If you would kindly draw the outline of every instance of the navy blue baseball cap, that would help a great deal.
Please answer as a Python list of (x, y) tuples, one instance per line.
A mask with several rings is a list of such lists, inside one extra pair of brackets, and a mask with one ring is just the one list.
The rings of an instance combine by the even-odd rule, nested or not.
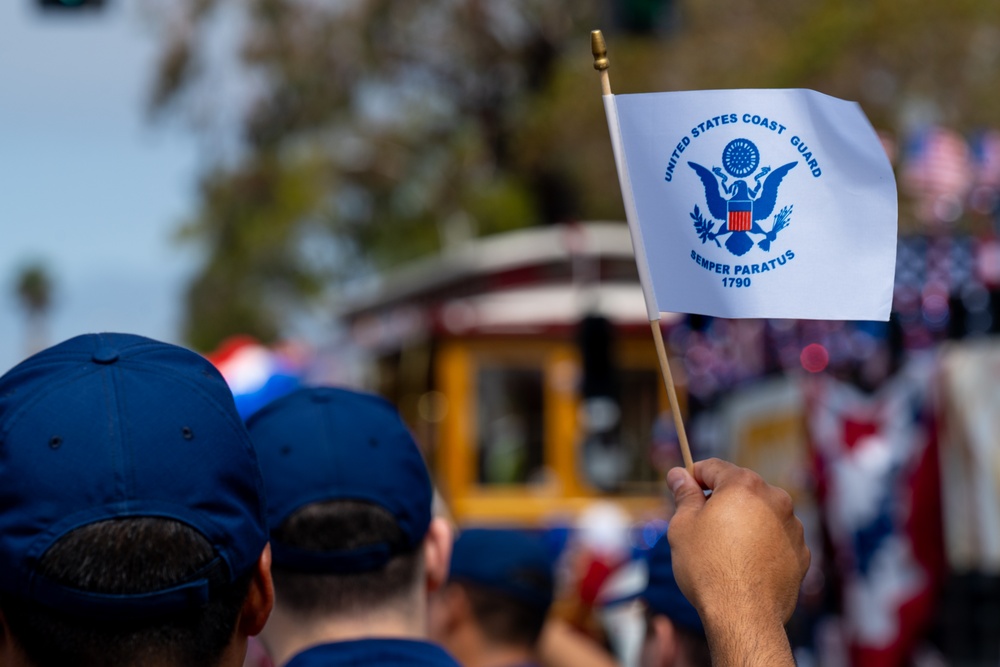
[(71, 531), (96, 522), (132, 517), (158, 517), (179, 521), (201, 533), (216, 550), (215, 566), (224, 561), (232, 581), (252, 570), (267, 542), (263, 483), (255, 454), (224, 379), (206, 359), (190, 350), (134, 335), (109, 333), (78, 336), (32, 356), (0, 378), (0, 591), (72, 614), (133, 617), (175, 612), (206, 603), (211, 596), (208, 567), (188, 581), (167, 589), (139, 594), (107, 594), (71, 588), (37, 573), (38, 562), (53, 544)]
[(649, 551), (648, 558), (649, 575), (646, 588), (640, 596), (654, 613), (666, 616), (677, 626), (704, 634), (704, 627), (697, 611), (680, 590), (673, 573), (671, 552), (666, 534), (664, 534)]
[(449, 577), (453, 581), (464, 581), (495, 590), (535, 607), (547, 610), (552, 602), (554, 585), (552, 560), (540, 539), (522, 531), (495, 529), (467, 529), (462, 532), (454, 544)]
[(314, 503), (341, 500), (366, 502), (387, 510), (395, 519), (403, 535), (399, 543), (380, 542), (334, 552), (301, 549), (272, 538), (273, 564), (295, 571), (314, 573), (346, 573), (378, 570), (396, 554), (413, 551), (421, 544), (431, 522), (433, 491), (427, 468), (416, 442), (395, 408), (381, 397), (342, 388), (316, 387), (300, 389), (270, 403), (247, 419), (247, 427), (261, 463), (268, 501), (268, 519), (272, 533), (297, 510)]

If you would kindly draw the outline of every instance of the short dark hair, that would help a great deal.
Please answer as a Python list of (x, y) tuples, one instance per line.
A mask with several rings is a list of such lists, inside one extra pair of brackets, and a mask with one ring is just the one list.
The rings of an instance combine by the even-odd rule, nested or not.
[[(295, 571), (275, 563), (272, 568), (277, 603), (290, 611), (303, 615), (337, 615), (381, 608), (410, 594), (422, 571), (422, 551), (419, 547), (394, 555), (383, 567), (372, 571), (349, 573), (307, 573)], [(405, 537), (396, 520), (389, 511), (371, 503), (351, 500), (335, 500), (309, 504), (296, 511), (272, 531), (272, 540), (285, 545), (311, 551), (326, 552), (354, 549), (378, 543), (400, 544), (405, 542)]]
[(465, 580), (459, 579), (449, 582), (449, 586), (458, 586), (464, 591), (469, 602), (474, 619), (486, 638), (493, 643), (510, 646), (522, 646), (534, 649), (540, 637), (549, 609), (528, 603), (504, 592)]
[[(224, 565), (209, 575), (212, 597), (205, 606), (150, 619), (113, 621), (70, 614), (10, 595), (0, 595), (0, 605), (11, 634), (31, 662), (39, 667), (65, 666), (96, 667), (107, 665), (129, 666), (149, 663), (151, 657), (184, 665), (211, 667), (217, 665), (235, 630), (237, 619), (249, 590), (252, 571), (230, 582), (228, 570)], [(61, 584), (88, 591), (115, 594), (152, 592), (184, 582), (216, 558), (212, 546), (197, 530), (175, 520), (149, 517), (131, 517), (101, 521), (71, 531), (47, 550), (38, 563), (38, 573)]]

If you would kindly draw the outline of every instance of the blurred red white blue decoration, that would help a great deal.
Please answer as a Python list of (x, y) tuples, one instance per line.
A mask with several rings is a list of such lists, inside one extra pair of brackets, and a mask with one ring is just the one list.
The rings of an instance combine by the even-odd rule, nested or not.
[(902, 176), (907, 191), (916, 201), (916, 216), (925, 223), (954, 223), (961, 217), (976, 175), (975, 163), (968, 144), (962, 135), (950, 128), (931, 126), (914, 133), (908, 140)]
[(291, 344), (271, 349), (248, 336), (235, 336), (225, 340), (216, 351), (206, 355), (221, 373), (232, 391), (239, 414), (245, 419), (266, 404), (298, 388), (302, 383), (305, 356), (302, 350)]

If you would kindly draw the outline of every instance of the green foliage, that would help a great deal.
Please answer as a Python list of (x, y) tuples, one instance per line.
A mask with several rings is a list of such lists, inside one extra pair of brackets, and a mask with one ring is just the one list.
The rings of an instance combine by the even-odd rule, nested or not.
[(239, 58), (260, 88), (241, 125), (239, 159), (207, 170), (202, 181), (199, 212), (181, 235), (204, 248), (206, 261), (187, 294), (188, 338), (196, 347), (211, 348), (225, 335), (242, 331), (268, 340), (282, 333), (282, 323), (313, 300), (355, 278), (434, 251), (458, 238), (565, 220), (623, 218), (621, 199), (589, 44), (589, 29), (603, 27), (607, 38), (615, 92), (754, 87), (807, 87), (860, 102), (876, 126), (899, 134), (921, 119), (942, 122), (965, 132), (997, 121), (1000, 104), (1000, 4), (974, 0), (753, 0), (741, 3), (713, 0), (632, 4), (671, 13), (642, 19), (654, 32), (630, 36), (604, 24), (614, 4), (593, 0), (515, 0), (510, 2), (374, 0), (323, 3), (310, 0), (185, 0), (166, 31), (151, 103), (158, 113), (201, 109), (213, 103), (212, 78), (199, 78), (209, 67), (209, 27), (222, 11), (245, 11), (247, 25)]
[(187, 291), (186, 338), (200, 349), (210, 349), (225, 337), (237, 332), (247, 332), (269, 342), (280, 334), (279, 321), (289, 314), (286, 305), (318, 293), (332, 274), (330, 267), (304, 261), (300, 245), (302, 234), (324, 196), (321, 162), (300, 158), (286, 163), (272, 154), (266, 153), (255, 156), (232, 171), (219, 170), (206, 176), (201, 187), (202, 210), (200, 216), (181, 230), (182, 237), (196, 239), (210, 251), (210, 260)]

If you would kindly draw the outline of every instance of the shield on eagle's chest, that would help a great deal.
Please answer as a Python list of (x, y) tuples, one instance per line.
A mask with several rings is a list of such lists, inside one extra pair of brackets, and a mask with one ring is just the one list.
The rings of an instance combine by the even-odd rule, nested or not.
[(728, 213), (728, 227), (729, 231), (750, 231), (752, 224), (752, 201), (748, 199), (740, 199), (727, 201)]

